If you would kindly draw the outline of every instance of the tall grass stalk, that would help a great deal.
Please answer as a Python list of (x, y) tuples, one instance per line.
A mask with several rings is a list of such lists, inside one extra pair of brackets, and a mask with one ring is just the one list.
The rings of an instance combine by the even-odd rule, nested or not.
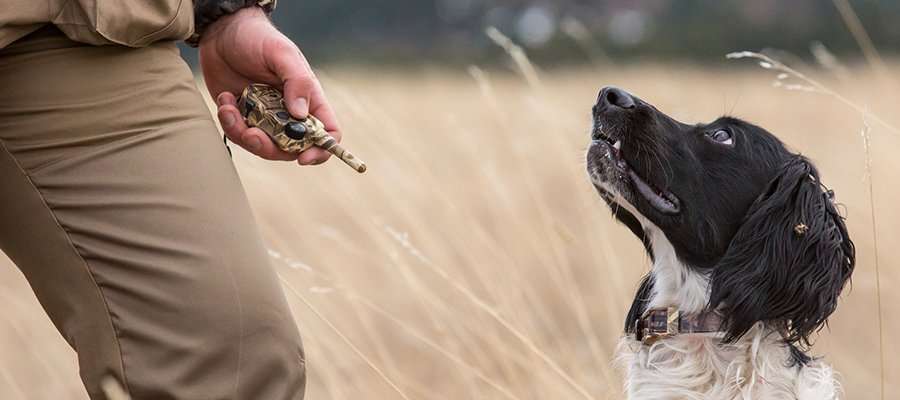
[(445, 270), (432, 262), (426, 257), (409, 241), (408, 237), (387, 226), (386, 231), (405, 249), (425, 266), (459, 292), (473, 304), (491, 317), (545, 363), (562, 379), (586, 399), (593, 400), (593, 396), (560, 367), (556, 362), (537, 346), (531, 339), (500, 314), (498, 310), (488, 304), (470, 289), (455, 279)]
[[(725, 58), (732, 59), (741, 59), (745, 58), (756, 59), (760, 67), (775, 71), (780, 72), (776, 81), (772, 84), (777, 87), (782, 87), (788, 90), (792, 90), (812, 92), (828, 95), (843, 103), (861, 114), (868, 114), (869, 118), (886, 128), (895, 135), (900, 135), (900, 129), (899, 129), (876, 115), (868, 113), (867, 108), (852, 101), (846, 97), (831, 89), (819, 82), (773, 58), (760, 53), (748, 51), (741, 51), (727, 54)], [(786, 83), (783, 81), (792, 77), (804, 83), (799, 85)]]
[(865, 181), (867, 182), (873, 243), (875, 251), (874, 257), (875, 263), (874, 262), (876, 281), (875, 285), (878, 317), (877, 320), (879, 343), (880, 377), (880, 395), (882, 400), (884, 399), (885, 391), (885, 355), (881, 289), (879, 265), (878, 243), (877, 236), (877, 219), (875, 214), (876, 206), (873, 187), (873, 180), (871, 164), (871, 148), (870, 127), (865, 118), (867, 114), (863, 114), (863, 127), (861, 131), (861, 135), (865, 152), (866, 172)]
[(448, 360), (458, 365), (466, 370), (510, 400), (522, 400), (507, 388), (493, 380), (480, 370), (467, 362), (464, 359), (449, 351), (411, 326), (385, 310), (368, 299), (354, 294), (349, 294), (351, 300), (359, 302), (371, 311), (394, 323), (414, 338), (425, 344)]
[[(728, 53), (725, 58), (734, 59), (748, 58), (757, 60), (760, 67), (780, 72), (773, 86), (784, 88), (788, 90), (798, 90), (828, 95), (840, 101), (861, 114), (863, 121), (863, 127), (861, 131), (865, 158), (865, 174), (864, 179), (867, 183), (874, 255), (875, 284), (880, 361), (880, 397), (884, 400), (885, 390), (885, 359), (882, 304), (877, 235), (877, 223), (872, 174), (870, 144), (870, 126), (867, 122), (868, 118), (878, 122), (894, 134), (900, 134), (897, 128), (879, 117), (869, 112), (867, 108), (852, 101), (837, 92), (777, 60), (762, 54), (748, 51)], [(883, 62), (846, 0), (834, 0), (858, 41), (867, 55), (867, 59), (876, 70), (881, 69)], [(800, 85), (783, 83), (789, 78), (794, 78), (804, 83)]]
[(881, 79), (890, 82), (894, 82), (889, 73), (887, 67), (859, 18), (857, 14), (853, 9), (848, 0), (832, 0), (839, 12), (848, 29), (860, 47), (866, 60)]
[[(350, 300), (362, 305), (367, 309), (379, 315), (398, 326), (409, 335), (425, 344), (450, 361), (462, 367), (499, 392), (505, 397), (511, 400), (522, 400), (506, 388), (486, 375), (482, 371), (470, 364), (460, 357), (426, 336), (398, 317), (378, 305), (372, 300), (345, 286), (338, 284), (335, 279), (325, 274), (309, 268), (304, 270), (329, 283), (331, 288), (340, 292)], [(286, 258), (276, 251), (269, 250), (270, 257), (282, 264), (288, 266), (295, 265), (296, 262)], [(280, 275), (283, 284), (289, 291), (296, 292), (287, 279)]]
[(126, 392), (121, 385), (116, 379), (111, 376), (107, 376), (102, 379), (101, 384), (101, 388), (108, 400), (130, 400), (130, 396)]
[(361, 359), (393, 390), (404, 400), (411, 400), (405, 392), (395, 383), (345, 335), (309, 301), (297, 290), (293, 286), (283, 275), (279, 273), (278, 277), (282, 284), (287, 290), (298, 298), (302, 302), (323, 322)]
[[(26, 400), (29, 399), (25, 392), (20, 385), (10, 373), (4, 368), (0, 368), (0, 375), (7, 384), (12, 391), (15, 398)], [(110, 399), (113, 400), (119, 400), (117, 399)]]
[(574, 17), (566, 17), (560, 23), (561, 32), (570, 38), (589, 59), (594, 66), (609, 65), (612, 61), (603, 50), (601, 45), (594, 38), (590, 30), (578, 19)]
[(496, 44), (505, 50), (509, 54), (523, 76), (532, 88), (539, 89), (542, 87), (538, 72), (534, 65), (529, 59), (523, 49), (495, 27), (491, 26), (485, 30), (485, 34)]

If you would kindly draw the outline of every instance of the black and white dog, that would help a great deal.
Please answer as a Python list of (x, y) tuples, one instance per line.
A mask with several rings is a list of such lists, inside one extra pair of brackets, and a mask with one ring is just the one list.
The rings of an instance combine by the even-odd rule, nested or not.
[(630, 399), (835, 399), (841, 390), (830, 367), (806, 354), (811, 336), (824, 326), (855, 266), (855, 249), (833, 201), (833, 194), (821, 184), (817, 170), (808, 159), (787, 150), (780, 140), (762, 128), (736, 118), (724, 117), (707, 124), (688, 125), (675, 120), (642, 100), (616, 87), (603, 88), (593, 109), (592, 141), (586, 157), (589, 177), (618, 220), (626, 225), (642, 240), (653, 262), (651, 272), (643, 280), (625, 320), (626, 335), (620, 343), (618, 356), (627, 368), (626, 390)]

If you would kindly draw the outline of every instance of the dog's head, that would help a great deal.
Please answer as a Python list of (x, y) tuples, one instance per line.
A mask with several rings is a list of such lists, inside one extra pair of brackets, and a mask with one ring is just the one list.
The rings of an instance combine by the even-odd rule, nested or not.
[(781, 329), (789, 342), (808, 342), (809, 336), (823, 325), (836, 306), (837, 299), (853, 269), (855, 254), (844, 223), (833, 202), (833, 195), (820, 183), (818, 172), (808, 159), (787, 150), (781, 141), (764, 129), (736, 118), (724, 117), (707, 124), (688, 125), (675, 120), (642, 100), (620, 89), (610, 87), (602, 90), (593, 111), (594, 124), (587, 162), (589, 177), (618, 219), (627, 225), (646, 242), (645, 230), (659, 229), (671, 244), (680, 263), (710, 278), (710, 307), (721, 311), (726, 320), (728, 341), (740, 337), (759, 321)]

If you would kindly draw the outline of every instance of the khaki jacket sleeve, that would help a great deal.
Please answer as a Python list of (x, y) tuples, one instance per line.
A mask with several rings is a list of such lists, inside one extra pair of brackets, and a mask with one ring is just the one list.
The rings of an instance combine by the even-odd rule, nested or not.
[(45, 1), (25, 0), (11, 0), (13, 4), (9, 7), (4, 7), (3, 16), (0, 20), (0, 45), (4, 45), (4, 38), (15, 38), (22, 29), (33, 29), (49, 23), (55, 25), (71, 39), (80, 42), (97, 45), (116, 44), (132, 47), (143, 47), (161, 40), (182, 40), (188, 38), (194, 30), (193, 5), (192, 0), (49, 0)]

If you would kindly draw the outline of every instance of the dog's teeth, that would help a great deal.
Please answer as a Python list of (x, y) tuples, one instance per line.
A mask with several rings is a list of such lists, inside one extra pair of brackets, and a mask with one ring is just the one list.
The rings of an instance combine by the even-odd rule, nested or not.
[(620, 150), (621, 148), (621, 140), (616, 140), (614, 144), (613, 143), (613, 148), (617, 149), (615, 150)]

